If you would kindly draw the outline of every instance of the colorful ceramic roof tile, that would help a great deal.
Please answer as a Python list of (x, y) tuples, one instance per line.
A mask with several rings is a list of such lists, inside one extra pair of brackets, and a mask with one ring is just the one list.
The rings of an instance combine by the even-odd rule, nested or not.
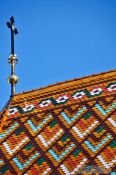
[(106, 174), (115, 173), (116, 157), (116, 142), (115, 138), (116, 126), (116, 71), (111, 71), (109, 72), (103, 73), (57, 84), (44, 88), (15, 95), (12, 100), (2, 132), (0, 134), (0, 174), (9, 175), (66, 175), (89, 174)]

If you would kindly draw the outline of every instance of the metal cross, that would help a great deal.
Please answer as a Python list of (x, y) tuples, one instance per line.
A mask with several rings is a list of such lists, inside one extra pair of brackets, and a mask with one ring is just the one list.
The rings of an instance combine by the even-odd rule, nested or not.
[(10, 19), (9, 23), (8, 21), (7, 24), (8, 28), (10, 28), (11, 32), (11, 52), (10, 56), (8, 60), (8, 63), (11, 64), (11, 74), (8, 79), (8, 81), (11, 85), (11, 97), (13, 97), (15, 95), (16, 91), (16, 85), (19, 79), (18, 76), (15, 75), (15, 64), (17, 64), (18, 60), (16, 54), (14, 54), (14, 35), (17, 34), (18, 34), (18, 32), (16, 28), (14, 26), (14, 21), (15, 23), (13, 15)]
[(14, 27), (14, 23), (15, 21), (13, 15), (10, 19), (10, 22), (7, 22), (8, 29), (9, 27), (11, 31), (11, 54), (14, 55), (14, 34), (18, 34), (18, 32), (16, 28)]

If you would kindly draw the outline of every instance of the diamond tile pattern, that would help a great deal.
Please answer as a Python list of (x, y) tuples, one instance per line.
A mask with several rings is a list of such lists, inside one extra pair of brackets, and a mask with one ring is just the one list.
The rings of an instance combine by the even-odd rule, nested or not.
[(115, 172), (116, 158), (116, 142), (115, 138), (116, 126), (116, 71), (105, 73), (71, 81), (71, 87), (69, 82), (65, 82), (55, 86), (46, 88), (49, 91), (45, 93), (43, 89), (21, 94), (15, 96), (11, 104), (9, 111), (9, 117), (5, 124), (3, 131), (0, 134), (0, 174), (9, 175), (66, 175), (89, 174), (109, 174)]

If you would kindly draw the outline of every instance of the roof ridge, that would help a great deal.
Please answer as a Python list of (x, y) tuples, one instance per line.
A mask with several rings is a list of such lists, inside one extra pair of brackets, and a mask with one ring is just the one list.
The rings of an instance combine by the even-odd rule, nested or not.
[(55, 83), (53, 84), (51, 84), (47, 86), (45, 86), (38, 88), (26, 91), (24, 91), (20, 93), (15, 94), (14, 96), (16, 96), (24, 94), (29, 93), (40, 90), (55, 86), (60, 85), (66, 83), (72, 82), (78, 80), (84, 79), (95, 76), (103, 75), (103, 74), (115, 72), (116, 70), (110, 70), (108, 71), (107, 71), (99, 73), (93, 74), (87, 76), (79, 77), (81, 78), (76, 78), (64, 81)]

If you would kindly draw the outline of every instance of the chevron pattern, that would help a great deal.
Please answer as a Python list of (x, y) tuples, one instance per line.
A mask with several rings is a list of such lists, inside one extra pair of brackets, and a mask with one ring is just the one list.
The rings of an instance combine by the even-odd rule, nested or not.
[[(116, 125), (116, 99), (114, 93), (114, 86), (110, 86), (115, 83), (109, 80), (108, 84), (109, 91), (106, 92), (106, 95), (102, 96), (102, 89), (98, 88), (93, 90), (93, 86), (88, 85), (88, 88), (91, 93), (90, 96), (95, 95), (92, 100), (91, 96), (89, 101), (82, 102), (78, 102), (73, 101), (69, 104), (65, 104), (64, 102), (67, 101), (67, 97), (63, 94), (63, 98), (56, 98), (58, 103), (62, 101), (62, 105), (58, 106), (56, 105), (54, 109), (52, 105), (50, 110), (47, 109), (42, 111), (38, 109), (35, 113), (31, 112), (34, 106), (31, 105), (25, 108), (26, 114), (23, 113), (21, 116), (14, 116), (15, 120), (14, 120), (6, 125), (2, 133), (0, 133), (0, 174), (9, 175), (64, 175), (91, 174), (106, 174), (115, 173), (116, 157), (116, 143), (115, 139)], [(42, 101), (42, 105), (46, 105), (51, 102), (47, 100), (43, 102)], [(80, 91), (80, 94), (74, 94), (75, 98), (81, 94), (82, 96), (85, 94)], [(113, 89), (113, 93), (109, 90)], [(9, 116), (9, 120), (11, 120), (11, 116)]]

